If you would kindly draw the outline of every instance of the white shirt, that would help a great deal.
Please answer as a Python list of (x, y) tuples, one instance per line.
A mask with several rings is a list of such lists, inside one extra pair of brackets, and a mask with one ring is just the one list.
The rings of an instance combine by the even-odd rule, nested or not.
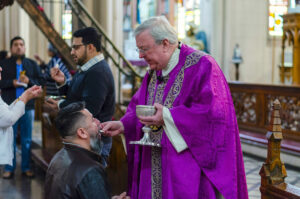
[[(168, 108), (164, 106), (163, 109), (163, 117), (164, 123), (163, 127), (168, 138), (178, 153), (182, 152), (183, 151), (188, 148), (187, 144), (186, 143), (175, 124), (173, 119), (171, 113)], [(179, 60), (180, 50), (177, 48), (176, 48), (171, 57), (166, 68), (163, 69), (162, 72), (163, 77), (167, 76), (175, 67), (178, 64)]]
[(14, 140), (13, 129), (12, 127), (15, 123), (25, 112), (25, 105), (23, 101), (13, 102), (9, 107), (2, 99), (0, 95), (0, 165), (5, 164), (7, 164), (12, 165), (13, 157), (13, 142)]

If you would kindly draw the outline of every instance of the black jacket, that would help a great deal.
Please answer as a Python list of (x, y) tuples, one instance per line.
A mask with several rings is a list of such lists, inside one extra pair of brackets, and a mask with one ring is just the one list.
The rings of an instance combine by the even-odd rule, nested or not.
[[(1, 97), (7, 104), (11, 104), (16, 98), (16, 89), (13, 85), (13, 80), (16, 79), (16, 59), (15, 57), (11, 57), (11, 58), (0, 61), (0, 65), (3, 69), (2, 74), (2, 80), (0, 80)], [(29, 79), (28, 88), (34, 85), (44, 85), (46, 81), (42, 73), (41, 72), (40, 68), (35, 61), (32, 60), (27, 58), (23, 58), (22, 60), (22, 64), (23, 70), (26, 70), (26, 75)], [(34, 109), (34, 100), (30, 100), (26, 105), (26, 110), (30, 110)]]
[(115, 103), (115, 94), (114, 81), (112, 73), (106, 61), (102, 60), (90, 68), (86, 71), (78, 72), (74, 75), (72, 81), (59, 89), (60, 95), (67, 95), (66, 100), (60, 104), (60, 108), (64, 107), (71, 103), (81, 101), (85, 101), (87, 109), (92, 113), (94, 117), (98, 119), (102, 122), (109, 121), (111, 120), (114, 113)]
[(101, 157), (97, 154), (80, 147), (69, 144), (65, 144), (63, 148), (55, 155), (51, 161), (46, 174), (45, 189), (45, 198), (48, 199), (97, 199), (106, 199), (111, 198), (110, 189), (107, 182), (106, 175), (105, 171), (100, 163)]

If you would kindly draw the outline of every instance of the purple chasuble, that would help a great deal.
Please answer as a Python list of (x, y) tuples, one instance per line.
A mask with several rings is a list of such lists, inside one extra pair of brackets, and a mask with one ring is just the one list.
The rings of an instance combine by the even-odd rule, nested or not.
[[(121, 120), (124, 125), (128, 156), (128, 194), (134, 199), (145, 199), (156, 198), (171, 199), (175, 198), (182, 199), (212, 199), (217, 198), (217, 192), (221, 193), (225, 199), (247, 199), (248, 197), (244, 167), (236, 118), (231, 96), (226, 80), (219, 66), (211, 56), (195, 50), (185, 45), (182, 45), (178, 64), (163, 81), (158, 81), (157, 77), (162, 71), (156, 71), (151, 74), (147, 73), (140, 88), (131, 100), (126, 113)], [(189, 147), (180, 153), (176, 151), (163, 130), (157, 139), (161, 142), (162, 149), (153, 149), (154, 147), (135, 145), (129, 145), (130, 141), (140, 140), (143, 136), (142, 125), (137, 119), (135, 109), (136, 105), (152, 104), (155, 102), (159, 102), (169, 109), (177, 128)]]

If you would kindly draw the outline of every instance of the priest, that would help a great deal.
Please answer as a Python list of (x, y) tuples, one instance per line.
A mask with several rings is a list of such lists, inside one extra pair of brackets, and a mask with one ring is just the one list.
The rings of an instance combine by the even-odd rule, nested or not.
[[(234, 107), (226, 80), (216, 61), (209, 55), (178, 42), (176, 33), (165, 17), (160, 16), (151, 18), (142, 23), (135, 31), (136, 42), (140, 58), (144, 58), (149, 65), (150, 69), (145, 76), (141, 86), (133, 97), (123, 118), (119, 121), (101, 123), (106, 136), (114, 136), (124, 132), (127, 144), (128, 160), (129, 194), (132, 198), (157, 199), (185, 198), (194, 199), (213, 199), (217, 198), (236, 199), (247, 199), (248, 197), (242, 153)], [(153, 127), (150, 136), (152, 142), (160, 143), (161, 147), (154, 147), (128, 144), (132, 141), (140, 140), (143, 135), (142, 128), (145, 125)], [(136, 105), (154, 105), (157, 110), (154, 116), (136, 117)]]

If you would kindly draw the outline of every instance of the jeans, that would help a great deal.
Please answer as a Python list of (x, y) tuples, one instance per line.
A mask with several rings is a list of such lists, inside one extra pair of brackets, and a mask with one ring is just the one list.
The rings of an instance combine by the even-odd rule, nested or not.
[(20, 126), (21, 147), (22, 153), (21, 158), (22, 156), (21, 168), (22, 172), (24, 172), (30, 170), (31, 152), (32, 135), (32, 131), (34, 119), (34, 110), (26, 110), (24, 115), (13, 125), (14, 137), (14, 151), (13, 166), (7, 165), (5, 165), (5, 169), (3, 170), (12, 172), (15, 170), (16, 166), (16, 138), (18, 131), (18, 127)]

